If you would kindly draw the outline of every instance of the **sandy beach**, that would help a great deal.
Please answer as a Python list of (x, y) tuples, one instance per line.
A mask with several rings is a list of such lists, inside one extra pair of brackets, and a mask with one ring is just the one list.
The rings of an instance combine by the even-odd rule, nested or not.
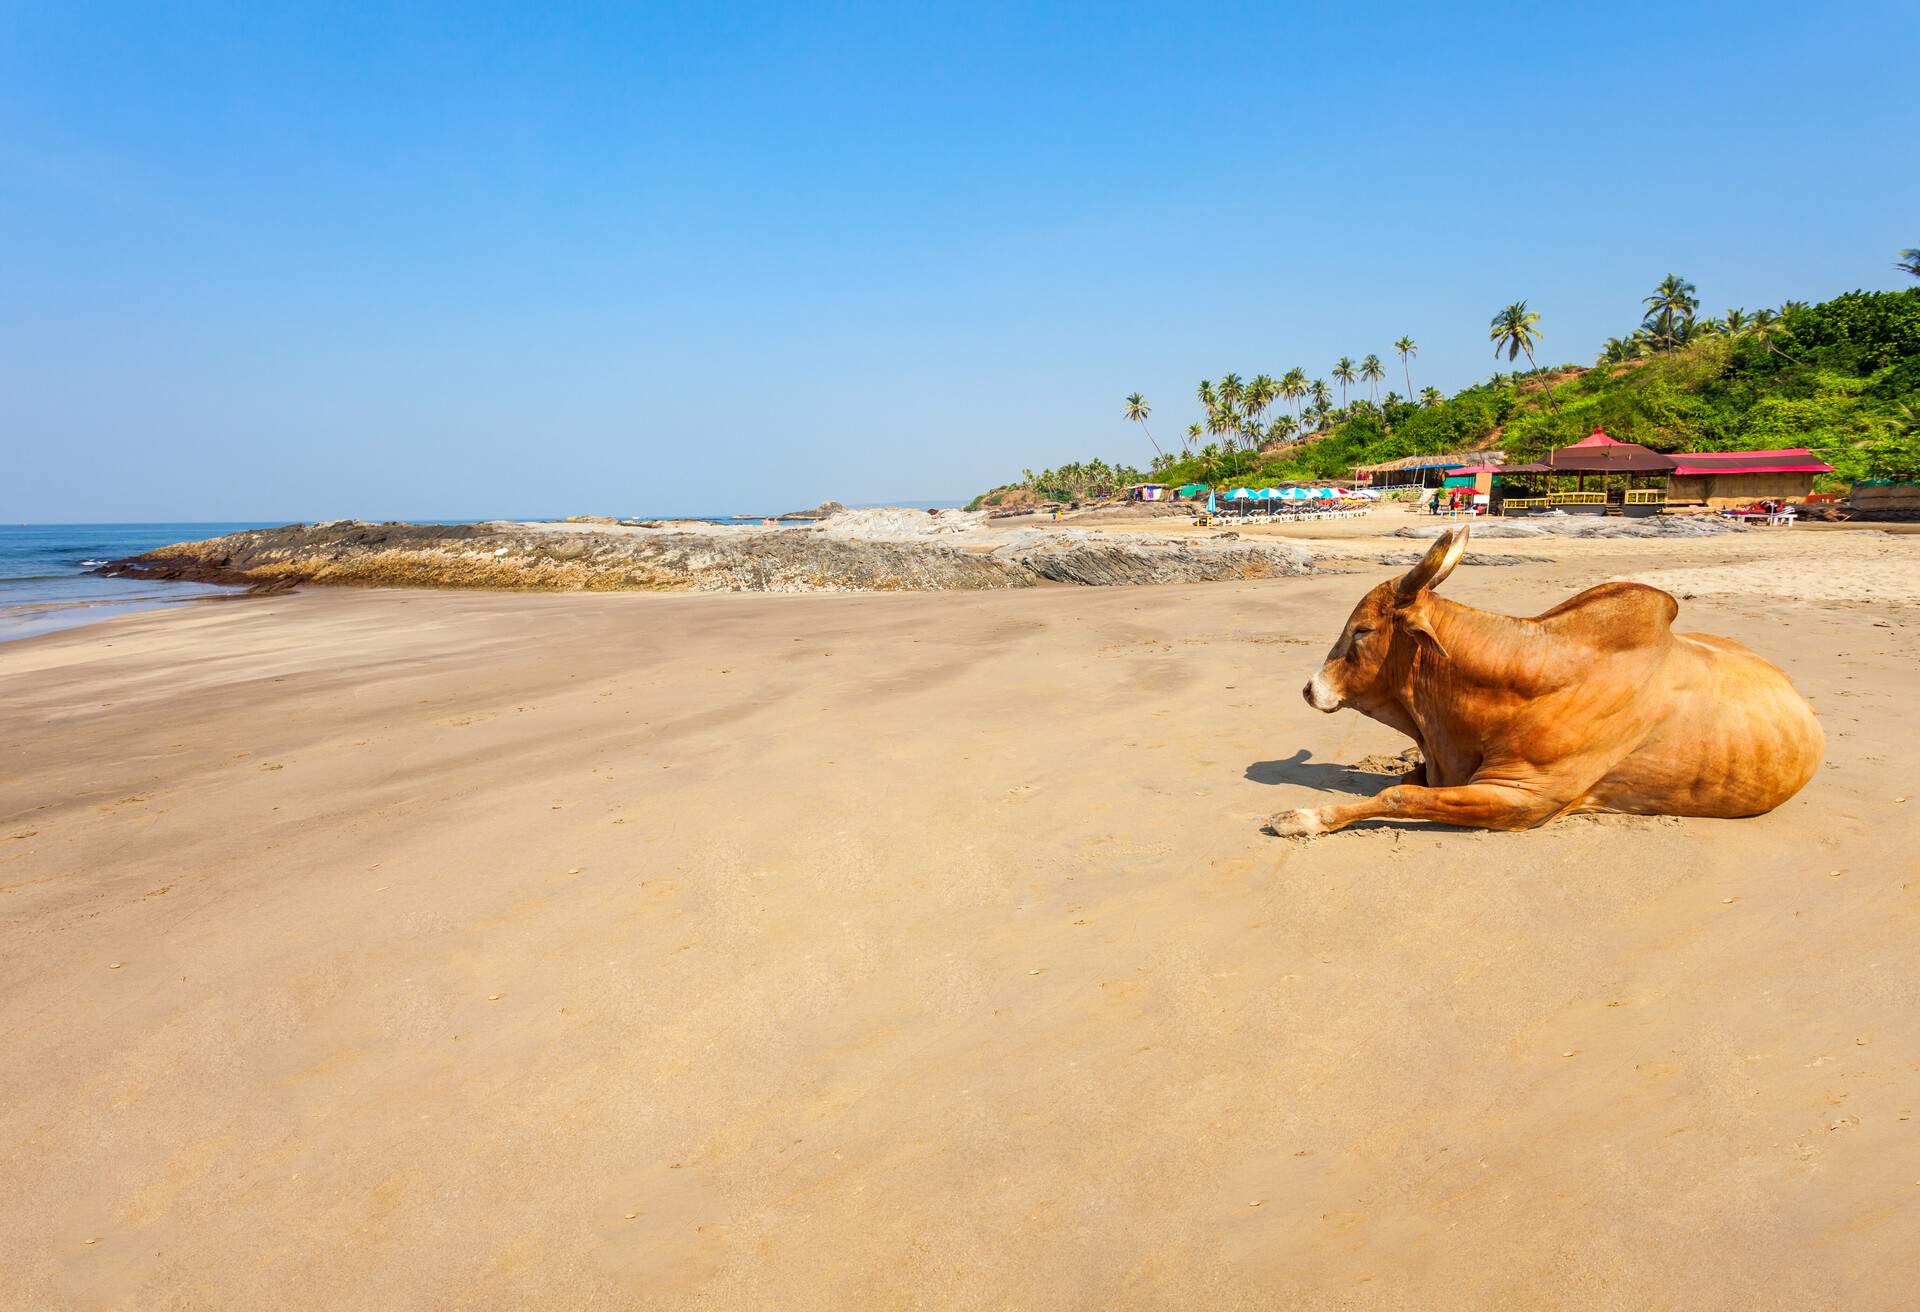
[(1481, 607), (1533, 614), (1602, 579), (1640, 578), (1683, 596), (1680, 627), (1735, 636), (1783, 666), (1820, 712), (1830, 751), (1815, 782), (1774, 814), (1738, 821), (1587, 817), (1512, 836), (1381, 824), (1301, 842), (1261, 834), (1268, 813), (1378, 786), (1404, 739), (1351, 713), (1321, 716), (1299, 694), (1357, 597), (1417, 542), (1380, 536), (1399, 519), (1322, 532), (1315, 559), (1345, 573), (1177, 586), (851, 595), (536, 594), (332, 589), (183, 606), (0, 647), (0, 1306), (27, 1308), (1908, 1308), (1920, 1286), (1920, 799), (1920, 536), (1798, 530), (1689, 541), (1486, 541), (1530, 563), (1459, 569), (1445, 595)]

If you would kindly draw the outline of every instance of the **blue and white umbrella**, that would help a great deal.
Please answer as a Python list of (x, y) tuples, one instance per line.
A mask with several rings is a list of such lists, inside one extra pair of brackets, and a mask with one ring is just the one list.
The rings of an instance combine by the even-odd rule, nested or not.
[(1234, 490), (1229, 497), (1230, 500), (1247, 500), (1252, 499), (1253, 494), (1249, 489), (1242, 487)]

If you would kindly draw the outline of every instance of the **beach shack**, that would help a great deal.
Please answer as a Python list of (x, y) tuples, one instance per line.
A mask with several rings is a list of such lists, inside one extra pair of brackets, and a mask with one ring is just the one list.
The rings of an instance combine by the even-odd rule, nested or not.
[[(1657, 514), (1668, 504), (1665, 480), (1675, 467), (1674, 458), (1635, 443), (1620, 442), (1597, 427), (1588, 437), (1569, 446), (1552, 450), (1545, 461), (1506, 466), (1498, 472), (1534, 483), (1532, 490), (1506, 491), (1501, 501), (1501, 514), (1522, 514), (1549, 509), (1571, 514), (1607, 514), (1611, 508), (1633, 516)], [(1610, 480), (1616, 475), (1621, 480), (1617, 489)], [(1574, 479), (1571, 488), (1565, 484), (1568, 474)]]
[(1168, 485), (1157, 483), (1138, 483), (1126, 487), (1124, 494), (1126, 500), (1137, 501), (1157, 501), (1173, 499), (1171, 489)]
[(1375, 489), (1406, 488), (1439, 488), (1448, 477), (1465, 469), (1499, 465), (1505, 458), (1504, 453), (1496, 448), (1412, 456), (1352, 468), (1352, 482)]
[(1697, 506), (1718, 510), (1750, 505), (1762, 500), (1803, 502), (1812, 492), (1815, 475), (1833, 472), (1833, 467), (1813, 456), (1807, 448), (1765, 450), (1679, 453), (1672, 457), (1676, 465), (1667, 479), (1667, 500), (1670, 505)]
[(1463, 499), (1479, 514), (1491, 513), (1491, 507), (1494, 476), (1502, 472), (1503, 466), (1496, 464), (1481, 464), (1451, 467), (1446, 471), (1441, 486), (1444, 492), (1458, 491)]

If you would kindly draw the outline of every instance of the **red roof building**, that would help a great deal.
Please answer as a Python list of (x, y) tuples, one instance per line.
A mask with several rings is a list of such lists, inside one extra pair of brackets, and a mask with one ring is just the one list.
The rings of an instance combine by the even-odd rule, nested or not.
[(1807, 448), (1681, 453), (1674, 454), (1675, 468), (1669, 478), (1669, 504), (1699, 504), (1716, 509), (1748, 504), (1763, 499), (1802, 500), (1812, 492), (1814, 476), (1833, 472), (1832, 466), (1814, 457)]
[(1799, 473), (1816, 474), (1833, 472), (1833, 467), (1815, 457), (1805, 448), (1689, 453), (1674, 454), (1676, 476), (1707, 476), (1723, 473)]

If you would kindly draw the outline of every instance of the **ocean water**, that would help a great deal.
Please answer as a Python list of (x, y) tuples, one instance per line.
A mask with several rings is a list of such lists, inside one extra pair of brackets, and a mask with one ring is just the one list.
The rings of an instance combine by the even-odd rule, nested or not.
[(238, 590), (205, 584), (146, 581), (92, 576), (89, 571), (107, 561), (133, 555), (170, 543), (204, 538), (263, 525), (251, 523), (156, 523), (152, 524), (0, 525), (0, 641), (35, 635), (132, 612)]

